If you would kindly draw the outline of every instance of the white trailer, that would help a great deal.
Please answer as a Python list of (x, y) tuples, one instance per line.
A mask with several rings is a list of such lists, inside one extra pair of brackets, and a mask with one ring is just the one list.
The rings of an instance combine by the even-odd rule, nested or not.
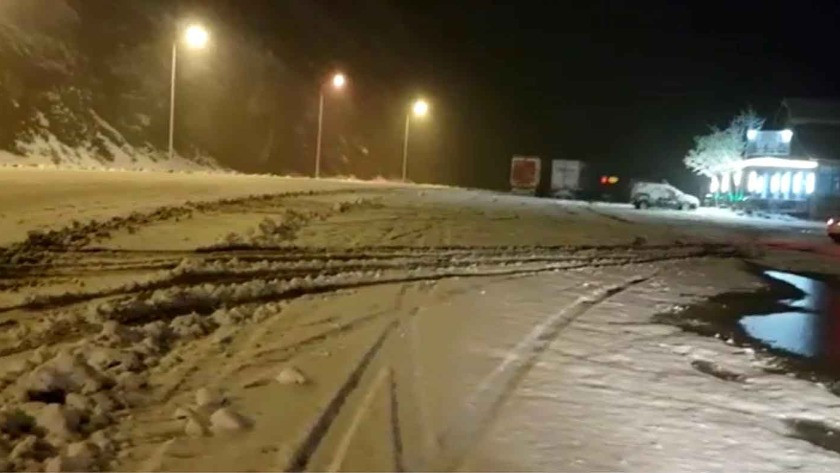
[(574, 197), (575, 193), (581, 190), (581, 179), (584, 163), (577, 160), (564, 160), (556, 159), (552, 161), (551, 178), (550, 182), (551, 186), (551, 195), (557, 197), (562, 197), (569, 198)]

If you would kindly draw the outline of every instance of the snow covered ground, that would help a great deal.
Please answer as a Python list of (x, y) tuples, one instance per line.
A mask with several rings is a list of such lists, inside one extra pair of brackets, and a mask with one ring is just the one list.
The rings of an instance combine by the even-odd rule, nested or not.
[[(654, 322), (654, 315), (727, 291), (757, 289), (763, 283), (744, 266), (744, 259), (781, 269), (835, 272), (819, 225), (696, 212), (637, 211), (627, 206), (556, 201), (447, 188), (235, 175), (0, 170), (0, 355), (0, 454), (0, 469), (232, 470), (324, 470), (839, 471), (837, 397), (824, 386), (778, 372), (770, 355)], [(778, 241), (796, 242), (796, 251), (779, 248)]]

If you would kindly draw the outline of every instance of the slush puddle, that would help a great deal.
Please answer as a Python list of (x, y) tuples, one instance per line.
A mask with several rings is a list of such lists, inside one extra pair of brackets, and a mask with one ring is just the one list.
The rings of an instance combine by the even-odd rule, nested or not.
[(757, 315), (746, 315), (738, 322), (749, 336), (773, 348), (840, 366), (840, 299), (827, 283), (796, 274), (777, 271), (764, 271), (765, 276), (790, 284), (802, 291), (803, 296), (797, 299), (782, 301), (791, 309), (787, 311)]

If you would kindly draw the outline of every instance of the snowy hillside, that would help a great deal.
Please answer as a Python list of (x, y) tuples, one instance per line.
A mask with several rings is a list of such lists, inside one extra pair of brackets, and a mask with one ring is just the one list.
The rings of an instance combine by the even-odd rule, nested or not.
[(64, 111), (69, 120), (77, 120), (81, 123), (89, 122), (93, 125), (86, 129), (82, 139), (72, 142), (62, 141), (52, 130), (52, 124), (42, 111), (35, 112), (36, 123), (20, 133), (14, 144), (14, 148), (17, 153), (7, 152), (0, 154), (0, 165), (49, 167), (54, 166), (73, 169), (94, 169), (99, 168), (133, 170), (171, 170), (178, 171), (216, 169), (221, 168), (212, 158), (198, 155), (189, 160), (179, 155), (170, 160), (167, 151), (157, 149), (148, 142), (138, 147), (129, 143), (122, 134), (102, 118), (93, 110), (88, 110), (89, 116), (80, 117), (65, 109)]
[[(207, 165), (202, 157), (211, 156), (224, 167), (250, 173), (307, 174), (312, 173), (318, 113), (318, 80), (333, 67), (341, 67), (331, 44), (348, 44), (344, 36), (321, 40), (336, 30), (327, 21), (331, 14), (329, 5), (312, 5), (312, 12), (299, 9), (294, 2), (280, 2), (285, 24), (276, 43), (251, 32), (236, 2), (210, 1), (203, 2), (83, 0), (0, 0), (0, 164), (134, 168), (180, 169)], [(324, 119), (321, 168), (324, 175), (398, 176), (402, 133), (401, 113), (392, 110), (393, 90), (362, 94), (363, 77), (358, 76), (358, 88), (330, 99)], [(208, 47), (199, 51), (184, 49), (178, 56), (175, 122), (175, 148), (183, 158), (169, 164), (161, 151), (168, 149), (169, 107), (172, 44), (187, 21), (195, 20), (206, 24), (212, 33)], [(426, 140), (418, 140), (420, 154)]]
[[(90, 40), (77, 10), (66, 0), (3, 0), (0, 8), (0, 100), (0, 165), (169, 170), (193, 170), (219, 167), (213, 160), (199, 152), (193, 152), (195, 159), (178, 156), (171, 161), (161, 144), (165, 142), (153, 126), (149, 110), (121, 107), (119, 113), (110, 113), (117, 123), (104, 118), (103, 108), (113, 103), (116, 95), (137, 95), (133, 85), (118, 89), (110, 71), (97, 67), (97, 62), (89, 57), (88, 47), (101, 42)], [(165, 108), (165, 104), (146, 100), (147, 108)]]

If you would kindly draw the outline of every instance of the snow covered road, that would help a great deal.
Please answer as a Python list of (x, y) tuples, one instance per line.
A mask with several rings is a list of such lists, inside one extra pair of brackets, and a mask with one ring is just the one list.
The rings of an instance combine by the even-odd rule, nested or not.
[(652, 321), (656, 314), (727, 291), (756, 289), (763, 283), (742, 264), (744, 258), (783, 269), (831, 271), (831, 260), (805, 252), (756, 247), (756, 241), (770, 237), (817, 243), (820, 227), (799, 222), (772, 224), (755, 219), (668, 212), (639, 212), (623, 206), (552, 201), (456, 189), (246, 176), (25, 171), (0, 171), (0, 228), (6, 230), (0, 255), (0, 433), (0, 468), (19, 470), (378, 470), (748, 471), (839, 471), (840, 457), (829, 436), (840, 426), (837, 397), (824, 387), (769, 369), (771, 357)]

